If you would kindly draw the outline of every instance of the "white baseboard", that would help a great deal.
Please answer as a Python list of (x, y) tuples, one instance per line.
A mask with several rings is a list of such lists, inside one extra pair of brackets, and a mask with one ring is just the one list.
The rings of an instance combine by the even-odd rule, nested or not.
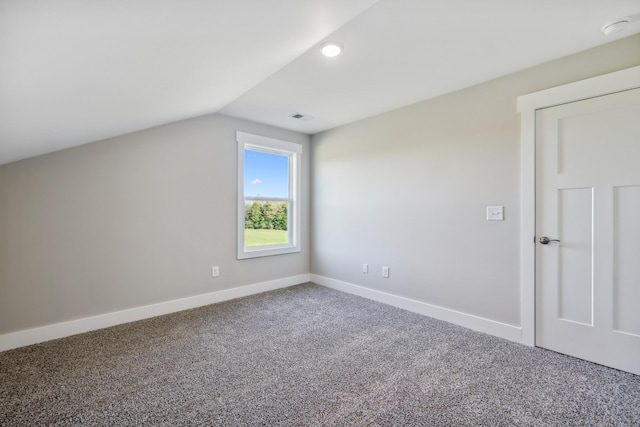
[(515, 326), (480, 317), (415, 300), (375, 290), (329, 278), (322, 276), (311, 274), (311, 282), (327, 287), (356, 295), (386, 304), (455, 324), (464, 327), (519, 343), (522, 343), (522, 332), (520, 327)]
[(209, 293), (105, 314), (0, 335), (0, 352), (16, 348), (108, 327), (216, 303), (273, 290), (292, 286), (310, 281), (320, 285), (356, 295), (424, 315), (516, 342), (522, 342), (522, 332), (520, 327), (507, 324), (410, 299), (313, 274), (303, 274)]
[(0, 351), (16, 348), (99, 329), (171, 313), (225, 301), (268, 291), (292, 286), (310, 281), (310, 274), (301, 275), (288, 277), (189, 297), (100, 315), (59, 323), (44, 326), (26, 330), (0, 335)]

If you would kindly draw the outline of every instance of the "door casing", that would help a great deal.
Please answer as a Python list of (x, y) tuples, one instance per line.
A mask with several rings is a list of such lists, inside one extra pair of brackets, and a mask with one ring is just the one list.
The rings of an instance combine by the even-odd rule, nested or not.
[(536, 231), (535, 227), (536, 197), (535, 184), (536, 178), (535, 147), (536, 110), (632, 89), (640, 88), (640, 66), (627, 69), (529, 94), (518, 97), (518, 110), (521, 116), (520, 195), (520, 314), (521, 342), (526, 345), (535, 346), (535, 293), (536, 289), (535, 270), (536, 265), (535, 242)]

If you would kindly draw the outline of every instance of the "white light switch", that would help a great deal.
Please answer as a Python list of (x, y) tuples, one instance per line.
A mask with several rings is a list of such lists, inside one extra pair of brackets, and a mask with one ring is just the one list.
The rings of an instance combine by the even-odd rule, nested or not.
[(490, 221), (502, 221), (504, 218), (504, 207), (502, 206), (487, 206), (487, 220)]

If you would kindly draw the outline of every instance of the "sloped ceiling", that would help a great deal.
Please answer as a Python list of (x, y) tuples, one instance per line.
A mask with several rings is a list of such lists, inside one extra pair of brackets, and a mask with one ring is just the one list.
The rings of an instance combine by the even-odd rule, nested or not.
[[(190, 117), (217, 112), (311, 134), (455, 90), (640, 32), (640, 1), (634, 0), (196, 0), (0, 0), (0, 164), (83, 144)], [(327, 39), (338, 40), (346, 47), (342, 56), (327, 59), (318, 54), (318, 44)], [(625, 17), (633, 17), (627, 31), (607, 37), (599, 29), (606, 23)], [(298, 111), (315, 119), (303, 122), (289, 117)]]

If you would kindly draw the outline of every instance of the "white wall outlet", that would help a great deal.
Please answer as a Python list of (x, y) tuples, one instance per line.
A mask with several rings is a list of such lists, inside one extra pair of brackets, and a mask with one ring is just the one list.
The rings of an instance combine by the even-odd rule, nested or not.
[(212, 269), (212, 277), (219, 277), (220, 273), (220, 271), (219, 266), (213, 266)]
[(366, 263), (362, 265), (362, 271), (364, 274), (368, 274), (368, 263), (367, 265)]
[(487, 206), (487, 221), (500, 221), (504, 220), (504, 207), (502, 206)]
[(382, 276), (385, 278), (389, 278), (389, 268), (390, 267), (384, 266), (382, 268)]

